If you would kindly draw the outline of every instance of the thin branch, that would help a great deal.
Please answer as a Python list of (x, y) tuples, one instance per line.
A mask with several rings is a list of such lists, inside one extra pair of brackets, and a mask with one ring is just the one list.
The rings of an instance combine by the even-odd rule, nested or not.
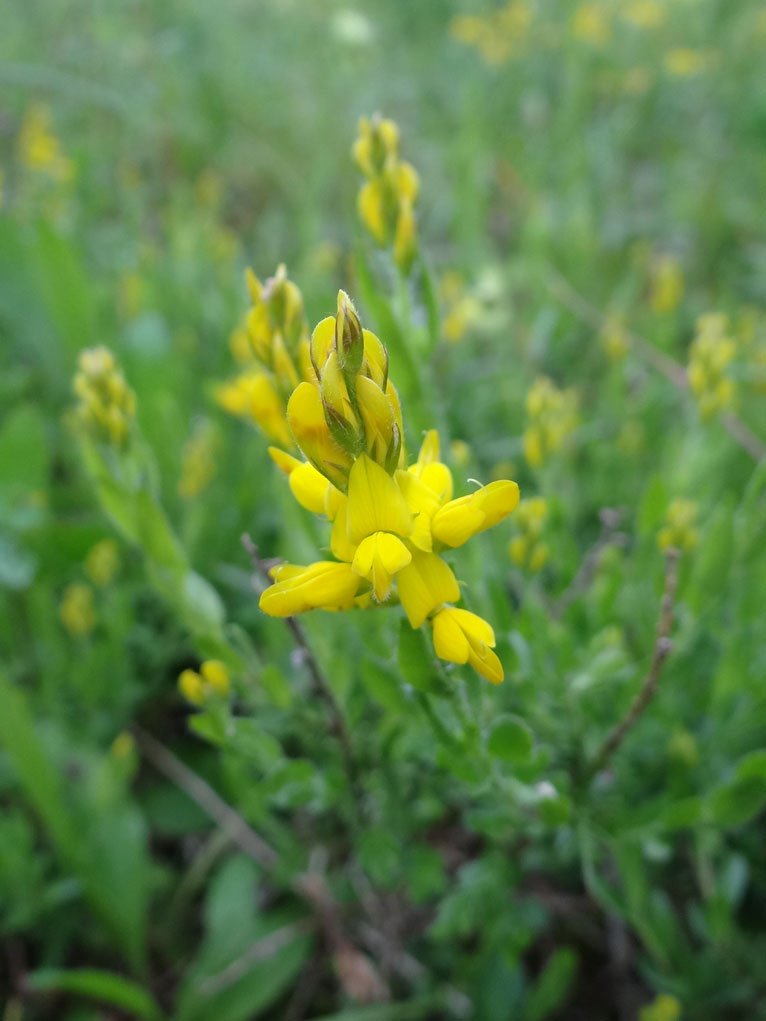
[(247, 974), (252, 966), (273, 956), (275, 953), (301, 935), (311, 933), (316, 927), (313, 919), (305, 918), (279, 928), (253, 943), (244, 954), (234, 960), (222, 971), (203, 980), (198, 987), (199, 994), (206, 997), (213, 996), (234, 984)]
[(273, 871), (280, 861), (277, 852), (253, 830), (241, 815), (218, 795), (208, 783), (190, 769), (163, 745), (147, 732), (135, 726), (132, 732), (137, 745), (145, 757), (156, 769), (179, 787), (213, 820), (224, 830), (238, 847), (267, 870)]
[(556, 619), (560, 618), (576, 598), (589, 588), (598, 569), (603, 551), (610, 545), (625, 545), (625, 536), (617, 531), (623, 513), (622, 509), (602, 508), (599, 514), (601, 525), (601, 531), (598, 538), (584, 558), (577, 572), (567, 588), (550, 608), (551, 615)]
[[(321, 669), (311, 648), (303, 627), (295, 617), (286, 617), (285, 621), (298, 651), (309, 672), (315, 690), (327, 706), (331, 719), (331, 729), (337, 736), (342, 746), (346, 769), (350, 782), (356, 777), (356, 770), (352, 744), (346, 725), (331, 688)], [(268, 565), (261, 559), (257, 546), (246, 532), (241, 538), (242, 545), (250, 557), (255, 572), (264, 583), (271, 584)]]
[[(607, 323), (607, 318), (572, 287), (565, 277), (552, 267), (547, 267), (548, 287), (556, 299), (582, 321), (600, 331)], [(634, 350), (638, 351), (651, 365), (678, 387), (688, 389), (688, 378), (684, 367), (640, 335), (631, 331), (625, 332)], [(737, 416), (730, 411), (720, 415), (720, 423), (733, 439), (757, 462), (766, 458), (766, 444)]]
[(636, 724), (656, 694), (660, 677), (664, 663), (672, 648), (670, 636), (673, 624), (675, 592), (677, 587), (679, 551), (671, 547), (665, 553), (665, 583), (656, 630), (655, 641), (649, 668), (638, 693), (634, 699), (626, 716), (612, 729), (592, 763), (588, 775), (592, 777), (602, 770), (610, 758), (619, 747), (629, 732)]

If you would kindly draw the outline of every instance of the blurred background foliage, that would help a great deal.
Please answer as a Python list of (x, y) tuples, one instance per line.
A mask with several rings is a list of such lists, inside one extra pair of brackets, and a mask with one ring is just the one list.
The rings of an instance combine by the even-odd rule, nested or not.
[[(626, 0), (381, 3), (35, 0), (3, 11), (0, 51), (0, 983), (5, 1021), (27, 1018), (451, 1018), (764, 1018), (766, 740), (766, 226), (766, 14), (759, 0)], [(429, 647), (391, 611), (309, 616), (304, 634), (331, 692), (317, 693), (309, 662), (283, 623), (260, 614), (242, 532), (266, 555), (308, 558), (327, 538), (291, 500), (260, 435), (216, 406), (215, 387), (234, 371), (228, 340), (246, 308), (243, 267), (268, 277), (282, 261), (303, 292), (311, 325), (332, 311), (341, 286), (392, 350), (392, 378), (407, 371), (400, 352), (418, 361), (432, 405), (404, 407), (414, 451), (421, 427), (436, 425), (457, 478), (517, 478), (525, 504), (454, 559), (473, 606), (493, 622), (507, 682), (493, 689), (464, 669), (437, 672)], [(153, 464), (151, 529), (128, 542), (101, 507), (73, 430), (71, 379), (80, 349), (103, 342), (115, 352), (138, 399), (138, 422)], [(378, 110), (395, 119), (422, 184), (417, 219), (425, 270), (403, 308), (393, 272), (355, 220), (359, 175), (349, 156), (358, 118)], [(653, 702), (607, 762), (598, 753), (642, 685), (655, 641), (666, 546), (681, 548), (672, 646)], [(178, 673), (225, 647), (234, 692), (189, 705), (176, 689)], [(430, 280), (437, 280), (441, 323), (435, 346), (427, 337)], [(180, 557), (184, 594), (162, 582), (161, 561)]]

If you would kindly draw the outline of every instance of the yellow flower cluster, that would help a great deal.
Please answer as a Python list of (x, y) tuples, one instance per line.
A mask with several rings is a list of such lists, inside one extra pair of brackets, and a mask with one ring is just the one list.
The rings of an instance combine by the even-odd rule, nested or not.
[(216, 396), (219, 403), (228, 413), (256, 423), (270, 441), (285, 447), (292, 447), (292, 440), (286, 419), (286, 405), (289, 395), (302, 379), (306, 380), (312, 377), (308, 338), (308, 329), (301, 292), (287, 277), (285, 266), (280, 264), (275, 275), (262, 284), (248, 268), (246, 275), (252, 306), (243, 324), (234, 331), (229, 343), (235, 357), (244, 370), (236, 377), (218, 388)]
[(76, 637), (83, 637), (89, 634), (95, 626), (96, 620), (92, 589), (86, 584), (77, 582), (69, 585), (64, 592), (59, 608), (59, 617), (69, 633)]
[(129, 438), (135, 415), (135, 394), (126, 382), (113, 354), (104, 346), (82, 350), (78, 360), (78, 369), (73, 381), (73, 389), (79, 400), (77, 414), (82, 424), (98, 439), (116, 446), (124, 446)]
[(526, 39), (532, 18), (532, 12), (528, 3), (523, 0), (510, 0), (505, 5), (484, 16), (476, 15), (457, 15), (451, 19), (449, 28), (451, 36), (459, 42), (476, 48), (483, 60), (490, 65), (502, 64), (520, 52)]
[(668, 253), (654, 257), (650, 269), (650, 303), (654, 312), (660, 315), (668, 315), (675, 311), (681, 302), (684, 291), (684, 279), (680, 262), (673, 256)]
[(85, 570), (92, 582), (100, 588), (105, 588), (110, 584), (120, 567), (119, 554), (116, 542), (112, 539), (106, 538), (98, 542), (89, 550), (84, 563)]
[(399, 157), (399, 132), (395, 123), (376, 114), (371, 118), (361, 118), (359, 125), (359, 135), (353, 146), (352, 152), (355, 162), (367, 179), (361, 188), (358, 197), (358, 210), (361, 220), (379, 245), (393, 248), (394, 261), (403, 273), (409, 273), (417, 251), (416, 229), (414, 207), (419, 192), (419, 178), (414, 168)]
[(523, 435), (523, 450), (527, 461), (533, 468), (542, 465), (549, 455), (559, 450), (565, 440), (574, 430), (577, 424), (577, 405), (576, 394), (571, 390), (560, 390), (548, 377), (539, 377), (533, 384), (526, 397), (526, 404), (528, 423)]
[(667, 512), (664, 526), (659, 531), (657, 539), (659, 547), (663, 551), (672, 547), (689, 552), (696, 546), (698, 539), (698, 532), (695, 525), (698, 509), (697, 504), (693, 501), (681, 499), (676, 499), (670, 505)]
[(520, 532), (509, 543), (509, 554), (514, 563), (532, 573), (537, 573), (543, 568), (549, 558), (549, 548), (546, 542), (542, 541), (542, 535), (548, 511), (547, 504), (544, 498), (538, 497), (520, 502), (513, 520)]
[(337, 315), (320, 321), (311, 338), (311, 356), (317, 379), (298, 384), (289, 401), (286, 417), (306, 462), (272, 447), (272, 457), (288, 478), (293, 495), (304, 508), (327, 517), (332, 524), (330, 547), (335, 559), (304, 566), (285, 564), (271, 570), (274, 583), (261, 594), (260, 609), (279, 618), (314, 609), (337, 610), (377, 605), (394, 599), (394, 586), (411, 627), (432, 626), (436, 655), (450, 662), (468, 663), (495, 684), (503, 679), (502, 667), (493, 650), (495, 639), (491, 626), (477, 615), (452, 605), (461, 597), (456, 575), (438, 553), (462, 546), (469, 538), (502, 520), (515, 509), (519, 496), (517, 483), (500, 479), (465, 497), (453, 498), (453, 476), (440, 458), (439, 436), (432, 430), (426, 435), (416, 463), (407, 468), (398, 396), (389, 378), (387, 352), (378, 337), (363, 328), (348, 296), (339, 292)]
[(727, 375), (727, 370), (736, 353), (736, 345), (729, 333), (729, 323), (726, 316), (719, 314), (708, 314), (698, 318), (695, 337), (690, 349), (688, 373), (689, 385), (696, 398), (703, 419), (709, 419), (719, 412), (731, 406), (735, 395), (734, 381)]
[(74, 166), (71, 160), (62, 153), (59, 141), (53, 133), (51, 126), (51, 111), (45, 104), (36, 103), (27, 108), (18, 137), (18, 150), (21, 164), (29, 170), (45, 174), (52, 179), (59, 182), (66, 182), (72, 179), (74, 172)]
[(202, 706), (210, 697), (226, 698), (230, 690), (230, 679), (229, 672), (225, 664), (218, 660), (207, 660), (202, 663), (199, 672), (191, 669), (186, 669), (179, 675), (178, 686), (181, 693), (192, 705)]

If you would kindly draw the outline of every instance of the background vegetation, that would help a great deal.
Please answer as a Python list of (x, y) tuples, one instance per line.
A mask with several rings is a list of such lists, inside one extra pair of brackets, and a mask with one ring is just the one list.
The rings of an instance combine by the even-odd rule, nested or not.
[[(759, 0), (593, 0), (582, 3), (342, 3), (65, 0), (12, 5), (3, 12), (0, 48), (0, 985), (5, 1021), (25, 1018), (342, 1019), (766, 1018), (764, 808), (766, 797), (766, 220), (766, 18)], [(404, 411), (413, 452), (425, 427), (436, 424), (457, 479), (517, 478), (524, 498), (545, 500), (480, 537), (454, 559), (473, 607), (493, 622), (507, 681), (496, 689), (464, 668), (441, 670), (394, 610), (309, 615), (301, 637), (259, 612), (251, 561), (239, 538), (247, 532), (262, 554), (307, 563), (327, 537), (292, 500), (257, 431), (217, 407), (215, 386), (234, 372), (228, 339), (245, 310), (244, 265), (265, 279), (282, 261), (303, 292), (310, 324), (333, 312), (339, 286), (355, 297), (363, 320), (389, 344), (393, 379), (414, 360), (424, 383)], [(73, 426), (71, 380), (81, 348), (108, 344), (137, 395), (140, 430), (157, 468), (152, 507), (141, 525), (114, 527), (115, 506), (93, 481)], [(421, 182), (417, 227), (424, 260), (405, 292), (355, 217), (359, 174), (349, 155), (359, 117), (378, 110), (395, 119)], [(205, 626), (214, 618), (230, 661), (233, 695), (193, 707), (177, 692), (177, 675), (219, 648)], [(540, 376), (551, 379), (571, 411), (559, 449), (535, 459), (528, 444), (537, 405), (527, 397)], [(614, 751), (604, 745), (647, 680), (658, 689)], [(671, 622), (659, 613), (666, 582), (677, 582)], [(159, 569), (176, 556), (183, 598)], [(682, 548), (667, 568), (660, 546)]]

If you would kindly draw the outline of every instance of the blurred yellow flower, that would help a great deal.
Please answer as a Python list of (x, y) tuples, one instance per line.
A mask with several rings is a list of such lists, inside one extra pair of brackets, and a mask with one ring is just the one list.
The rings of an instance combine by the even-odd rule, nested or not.
[(52, 130), (52, 117), (50, 107), (41, 103), (33, 103), (25, 112), (18, 138), (18, 148), (20, 163), (28, 170), (45, 174), (56, 181), (63, 182), (70, 181), (74, 175), (74, 163), (62, 153), (60, 144)]
[(179, 496), (186, 500), (193, 499), (205, 490), (217, 473), (217, 463), (216, 456), (217, 450), (216, 435), (210, 423), (205, 423), (193, 432), (184, 446), (181, 459), (181, 473), (178, 485)]
[(688, 379), (690, 387), (697, 401), (701, 416), (706, 420), (733, 405), (735, 397), (735, 384), (727, 371), (736, 354), (736, 346), (730, 331), (728, 317), (718, 314), (709, 314), (700, 317), (697, 322), (695, 337), (689, 351)]
[(549, 555), (549, 547), (542, 539), (548, 509), (545, 499), (539, 497), (520, 501), (514, 518), (514, 522), (519, 534), (515, 535), (509, 543), (509, 555), (515, 564), (533, 573), (539, 572), (547, 562)]
[(100, 588), (108, 587), (120, 568), (119, 553), (117, 543), (112, 539), (106, 538), (96, 543), (89, 551), (86, 557), (84, 565), (86, 573), (94, 584)]
[(477, 49), (482, 59), (490, 66), (496, 66), (519, 54), (523, 48), (533, 16), (532, 10), (526, 0), (510, 0), (505, 5), (484, 16), (468, 15), (455, 15), (450, 22), (449, 31), (454, 40)]
[(548, 377), (539, 377), (533, 384), (526, 396), (527, 424), (522, 439), (524, 455), (531, 467), (539, 467), (553, 453), (558, 451), (577, 426), (577, 399), (574, 390), (560, 390)]
[(682, 299), (684, 291), (684, 279), (681, 265), (678, 259), (669, 254), (663, 254), (655, 257), (650, 264), (650, 303), (654, 312), (661, 315), (669, 315), (677, 309)]
[(676, 77), (689, 77), (709, 68), (713, 62), (713, 57), (711, 53), (686, 47), (678, 47), (670, 50), (665, 54), (664, 64), (668, 73)]
[(212, 697), (225, 699), (228, 695), (231, 687), (229, 671), (223, 662), (216, 660), (207, 660), (202, 663), (199, 672), (192, 669), (186, 669), (179, 675), (178, 686), (181, 693), (189, 702), (197, 706), (201, 706)]
[(682, 1006), (679, 1000), (674, 996), (667, 994), (659, 994), (653, 1002), (641, 1008), (638, 1021), (679, 1021), (682, 1011)]
[(695, 526), (698, 510), (696, 502), (683, 499), (676, 499), (670, 505), (666, 514), (665, 525), (660, 529), (657, 539), (659, 548), (664, 551), (672, 547), (684, 551), (690, 551), (696, 546), (698, 539), (698, 532)]
[(93, 598), (93, 590), (87, 585), (83, 583), (72, 583), (65, 590), (59, 608), (60, 618), (69, 633), (76, 637), (83, 637), (87, 635), (94, 629), (96, 622), (96, 617)]
[(104, 346), (82, 350), (78, 359), (78, 370), (73, 381), (73, 389), (79, 400), (76, 411), (81, 424), (95, 438), (118, 447), (126, 445), (130, 438), (136, 407), (135, 394), (127, 384), (113, 354)]
[(131, 734), (127, 731), (123, 731), (114, 738), (110, 750), (113, 757), (119, 759), (126, 759), (133, 755), (135, 748), (135, 742)]
[(419, 189), (418, 175), (410, 164), (400, 159), (398, 151), (399, 133), (396, 123), (377, 114), (371, 118), (363, 117), (359, 123), (359, 134), (352, 148), (352, 155), (357, 165), (367, 179), (359, 191), (357, 205), (360, 218), (378, 245), (391, 248), (396, 264), (404, 274), (409, 273), (417, 252), (416, 228), (414, 211)]
[(622, 10), (622, 17), (631, 24), (642, 29), (656, 28), (664, 22), (666, 17), (665, 7), (657, 0), (633, 0)]
[(600, 339), (604, 350), (610, 362), (619, 362), (626, 356), (630, 349), (630, 341), (628, 333), (621, 318), (616, 316), (610, 316), (605, 322), (600, 333)]
[(596, 47), (603, 47), (611, 39), (611, 27), (607, 16), (601, 4), (595, 0), (586, 0), (577, 7), (574, 13), (571, 24), (571, 30), (574, 37)]

